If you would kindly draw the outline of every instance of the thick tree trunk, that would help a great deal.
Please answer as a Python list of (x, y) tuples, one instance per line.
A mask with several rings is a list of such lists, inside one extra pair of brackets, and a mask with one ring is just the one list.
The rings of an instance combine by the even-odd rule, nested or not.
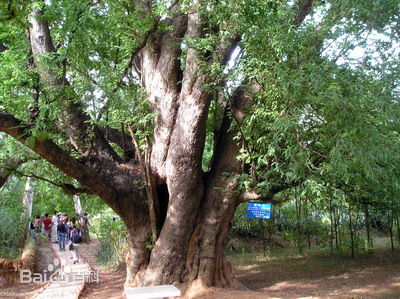
[(127, 238), (128, 246), (126, 256), (126, 263), (127, 275), (125, 284), (128, 286), (139, 286), (143, 285), (142, 281), (149, 262), (151, 243), (150, 237), (151, 235), (150, 223), (143, 224), (133, 227), (128, 227), (128, 231)]
[[(236, 158), (239, 153), (240, 149), (237, 143), (234, 139), (237, 131), (233, 129), (231, 120), (228, 109), (225, 113), (221, 127), (220, 137), (216, 146), (214, 156), (212, 168), (206, 183), (206, 191), (204, 201), (201, 207), (201, 211), (200, 216), (196, 224), (196, 228), (192, 236), (189, 249), (187, 263), (187, 275), (186, 279), (193, 282), (193, 291), (199, 285), (204, 287), (213, 286), (225, 287), (234, 285), (235, 281), (232, 275), (231, 267), (226, 258), (225, 251), (228, 240), (228, 234), (231, 221), (234, 215), (235, 210), (240, 201), (240, 195), (237, 184), (237, 175), (242, 172), (242, 166), (240, 161)], [(238, 90), (233, 99), (231, 106), (231, 110), (236, 120), (240, 122), (242, 120), (244, 110), (250, 105), (251, 101), (246, 95), (243, 90)]]
[[(134, 201), (130, 194), (124, 194), (113, 199), (113, 202), (118, 203), (118, 205), (114, 205), (113, 208), (121, 218), (127, 227), (127, 242), (126, 263), (127, 275), (125, 284), (128, 286), (141, 286), (142, 284), (144, 273), (148, 265), (151, 246), (151, 236), (152, 234), (147, 204), (145, 200), (146, 196), (144, 190), (135, 195), (143, 200)], [(106, 202), (111, 202), (110, 198), (106, 196), (103, 200)]]
[(206, 200), (202, 209), (202, 213), (192, 236), (188, 254), (187, 267), (187, 275), (186, 279), (189, 281), (196, 281), (203, 286), (217, 286), (221, 287), (232, 286), (234, 282), (230, 265), (226, 258), (225, 251), (228, 240), (228, 234), (232, 217), (238, 203), (237, 182), (235, 175), (228, 175), (224, 177), (221, 177), (212, 184), (213, 188), (207, 190)]
[[(204, 286), (231, 286), (234, 282), (230, 265), (225, 256), (225, 250), (227, 243), (230, 223), (239, 200), (239, 193), (237, 189), (237, 175), (242, 172), (241, 163), (235, 158), (239, 153), (239, 147), (233, 138), (237, 130), (231, 130), (231, 119), (226, 112), (221, 128), (220, 138), (216, 148), (212, 169), (205, 181), (203, 194), (203, 179), (200, 173), (195, 173), (201, 166), (191, 161), (191, 155), (199, 155), (198, 148), (187, 147), (190, 151), (182, 154), (181, 146), (186, 143), (184, 138), (188, 133), (182, 130), (181, 126), (176, 129), (181, 137), (180, 142), (174, 141), (174, 135), (169, 149), (175, 149), (171, 155), (175, 158), (167, 161), (167, 180), (169, 204), (165, 221), (160, 236), (151, 252), (149, 264), (146, 269), (133, 267), (132, 275), (128, 275), (127, 285), (150, 285), (166, 283), (177, 283), (193, 281)], [(239, 90), (232, 103), (232, 111), (236, 114), (236, 119), (240, 119), (243, 111), (248, 103), (249, 98), (245, 97), (244, 91)], [(185, 124), (189, 132), (195, 132), (190, 127), (197, 123), (191, 118), (192, 122), (181, 120), (179, 124)], [(177, 115), (178, 119), (188, 117), (188, 115)], [(190, 116), (197, 116), (191, 112)]]
[[(151, 42), (144, 50), (142, 54), (142, 64), (144, 84), (150, 94), (150, 100), (154, 103), (159, 115), (155, 122), (154, 141), (152, 156), (152, 163), (153, 173), (158, 175), (160, 182), (167, 185), (168, 191), (168, 205), (166, 217), (158, 239), (151, 253), (150, 260), (141, 284), (148, 285), (166, 283), (180, 283), (184, 274), (189, 243), (191, 237), (201, 201), (204, 195), (204, 185), (201, 165), (205, 136), (205, 127), (208, 108), (211, 98), (204, 88), (207, 76), (196, 71), (200, 60), (195, 49), (189, 48), (186, 59), (184, 77), (180, 79), (179, 58), (180, 49), (174, 45), (174, 41), (179, 40), (184, 32), (188, 38), (199, 38), (202, 34), (200, 15), (199, 11), (195, 11), (187, 17), (177, 17), (174, 21), (174, 31), (160, 37), (154, 36), (158, 39), (156, 47)], [(199, 5), (198, 1), (194, 1), (195, 6)]]

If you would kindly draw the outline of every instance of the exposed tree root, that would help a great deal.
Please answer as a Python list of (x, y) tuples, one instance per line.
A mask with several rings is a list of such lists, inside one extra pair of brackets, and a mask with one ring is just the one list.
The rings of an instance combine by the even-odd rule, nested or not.
[(20, 270), (29, 270), (33, 271), (35, 267), (36, 259), (36, 245), (34, 239), (28, 238), (25, 243), (25, 245), (20, 259), (16, 260), (11, 260), (0, 258), (0, 277), (4, 278), (8, 282), (16, 283), (19, 282), (20, 274)]
[[(211, 290), (215, 290), (217, 288), (215, 287), (210, 287), (205, 284), (203, 280), (199, 279), (195, 279), (197, 280), (192, 281), (184, 286), (179, 285), (179, 288), (182, 292), (184, 298), (186, 299), (190, 299), (199, 297), (206, 294)], [(250, 290), (240, 282), (237, 279), (233, 278), (232, 284), (230, 287), (231, 289), (247, 291)]]

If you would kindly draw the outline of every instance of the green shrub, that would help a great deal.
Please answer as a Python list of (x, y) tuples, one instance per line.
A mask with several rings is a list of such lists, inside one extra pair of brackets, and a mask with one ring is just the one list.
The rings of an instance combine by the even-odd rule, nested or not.
[(262, 227), (261, 223), (259, 219), (249, 218), (246, 216), (247, 204), (242, 202), (237, 208), (234, 216), (232, 220), (231, 233), (236, 236), (254, 238), (259, 238), (262, 233)]
[(111, 216), (105, 216), (101, 218), (92, 222), (92, 231), (97, 237), (100, 243), (100, 248), (97, 256), (99, 263), (104, 265), (110, 267), (118, 268), (123, 266), (125, 262), (125, 254), (127, 246), (126, 241), (126, 228), (123, 222), (119, 218), (115, 218)]
[(247, 253), (251, 252), (249, 244), (245, 241), (237, 239), (234, 239), (229, 241), (227, 248), (228, 253), (233, 254), (240, 254)]
[(16, 186), (11, 186), (6, 189), (2, 189), (2, 193), (0, 199), (0, 254), (3, 258), (12, 259), (16, 259), (20, 257), (21, 252), (24, 242), (25, 233), (27, 228), (27, 220), (21, 216), (23, 212), (23, 208), (21, 204), (21, 198), (22, 196), (20, 188), (23, 192), (23, 184), (16, 184)]

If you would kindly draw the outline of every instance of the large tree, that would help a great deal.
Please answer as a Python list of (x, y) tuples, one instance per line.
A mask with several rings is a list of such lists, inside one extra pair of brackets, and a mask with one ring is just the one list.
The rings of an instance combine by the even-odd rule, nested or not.
[[(365, 91), (349, 87), (349, 81), (356, 85), (383, 80), (383, 75), (365, 74), (348, 65), (339, 66), (334, 62), (367, 38), (363, 34), (372, 30), (383, 31), (390, 27), (392, 36), (397, 38), (398, 8), (396, 1), (387, 1), (385, 8), (374, 6), (374, 1), (261, 1), (257, 0), (229, 1), (124, 1), (13, 1), (3, 4), (0, 41), (1, 61), (0, 130), (21, 142), (82, 185), (72, 189), (96, 194), (122, 218), (128, 228), (127, 285), (147, 285), (188, 282), (197, 282), (203, 285), (230, 286), (234, 281), (225, 253), (230, 221), (239, 202), (246, 199), (263, 197), (270, 200), (281, 190), (301, 184), (307, 174), (331, 158), (334, 132), (327, 127), (332, 122), (335, 128), (344, 130), (341, 122), (334, 118), (343, 103), (375, 96), (388, 103), (393, 99), (394, 77), (389, 64), (384, 83), (372, 83)], [(326, 50), (333, 42), (335, 51), (325, 54)], [(264, 191), (249, 192), (258, 184)], [(353, 114), (352, 105), (342, 119)], [(293, 168), (293, 160), (303, 167)], [(340, 39), (340, 33), (349, 38), (344, 41)], [(390, 86), (381, 93), (381, 86)]]

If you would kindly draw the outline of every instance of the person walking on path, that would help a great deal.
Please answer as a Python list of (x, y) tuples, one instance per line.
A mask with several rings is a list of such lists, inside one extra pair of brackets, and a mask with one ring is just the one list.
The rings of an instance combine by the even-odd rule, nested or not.
[(77, 233), (77, 227), (75, 226), (73, 226), (69, 233), (69, 239), (72, 241), (73, 236)]
[(72, 217), (71, 220), (71, 226), (74, 227), (78, 227), (77, 222), (77, 221), (76, 217)]
[(80, 229), (76, 229), (76, 232), (72, 235), (71, 242), (70, 246), (71, 246), (73, 262), (74, 264), (79, 263), (79, 248), (81, 241), (82, 243), (82, 238), (80, 233)]
[(64, 213), (64, 214), (61, 215), (61, 213), (58, 221), (61, 222), (65, 223), (65, 224), (69, 221), (68, 218), (68, 214)]
[(30, 223), (29, 222), (30, 233), (32, 237), (32, 238), (36, 240), (35, 222), (35, 217), (32, 217)]
[(49, 239), (51, 238), (51, 234), (52, 218), (51, 220), (48, 216), (48, 213), (45, 213), (45, 218), (43, 219), (44, 231), (44, 235)]
[[(69, 240), (72, 240), (72, 234), (75, 233), (77, 226), (77, 222), (75, 217), (72, 217), (70, 220), (68, 227), (69, 229), (68, 234)], [(74, 230), (75, 228), (75, 232)]]
[(59, 247), (60, 251), (65, 249), (66, 238), (67, 230), (65, 223), (63, 221), (59, 221), (57, 227), (58, 236), (59, 242)]
[(36, 215), (35, 218), (34, 222), (34, 226), (36, 234), (40, 234), (41, 232), (42, 221), (41, 220), (39, 215)]
[(57, 237), (58, 239), (57, 232), (57, 228), (58, 222), (57, 211), (54, 211), (54, 215), (53, 215), (51, 220), (52, 222), (51, 231), (51, 235), (52, 243), (57, 243)]

